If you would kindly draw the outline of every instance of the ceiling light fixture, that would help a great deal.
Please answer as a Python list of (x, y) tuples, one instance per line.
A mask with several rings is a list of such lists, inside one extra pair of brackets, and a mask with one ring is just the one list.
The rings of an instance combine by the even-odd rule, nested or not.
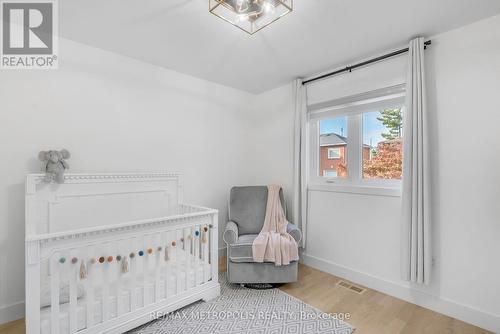
[(209, 0), (209, 12), (250, 34), (257, 32), (292, 11), (293, 7), (293, 0)]

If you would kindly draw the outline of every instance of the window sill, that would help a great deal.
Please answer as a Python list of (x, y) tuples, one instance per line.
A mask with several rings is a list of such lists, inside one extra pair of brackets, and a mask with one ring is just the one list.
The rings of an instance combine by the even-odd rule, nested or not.
[(401, 197), (402, 192), (400, 187), (383, 186), (365, 185), (343, 184), (309, 184), (308, 187), (308, 191), (334, 192), (339, 193), (345, 193), (367, 195), (377, 196), (396, 197)]

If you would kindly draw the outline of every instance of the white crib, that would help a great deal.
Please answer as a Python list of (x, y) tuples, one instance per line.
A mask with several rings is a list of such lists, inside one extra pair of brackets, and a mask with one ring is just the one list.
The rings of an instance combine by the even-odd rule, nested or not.
[(159, 315), (173, 311), (201, 299), (208, 300), (217, 297), (221, 291), (218, 281), (217, 210), (182, 204), (182, 186), (180, 174), (170, 173), (135, 173), (131, 174), (66, 174), (64, 184), (46, 184), (42, 174), (29, 174), (26, 180), (26, 330), (27, 334), (102, 333), (122, 333), (154, 319)]

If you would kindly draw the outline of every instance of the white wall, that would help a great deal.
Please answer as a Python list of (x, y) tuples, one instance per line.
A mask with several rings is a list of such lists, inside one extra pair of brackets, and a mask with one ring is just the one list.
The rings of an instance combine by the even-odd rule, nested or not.
[[(258, 157), (253, 167), (252, 180), (253, 183), (264, 185), (269, 184), (277, 184), (282, 185), (288, 206), (290, 206), (292, 194), (293, 166), (293, 145), (294, 137), (293, 101), (291, 97), (293, 89), (292, 84), (286, 85), (264, 93), (257, 96), (255, 104), (254, 123), (258, 126), (253, 141), (254, 155)], [(288, 214), (291, 215), (291, 207), (288, 207)]]
[[(500, 132), (497, 127), (500, 122), (500, 15), (432, 38), (432, 45), (426, 52), (426, 66), (428, 75), (429, 109), (432, 115), (431, 141), (432, 145), (434, 250), (435, 262), (433, 280), (429, 287), (412, 286), (400, 280), (400, 198), (315, 191), (309, 191), (309, 209), (307, 250), (303, 261), (320, 269), (497, 332), (500, 328), (500, 268), (497, 257), (500, 253), (500, 207), (497, 203), (500, 186)], [(282, 128), (273, 127), (277, 134), (288, 134), (293, 123), (293, 109), (285, 102), (292, 99), (290, 86), (285, 86), (258, 96), (256, 105), (264, 107), (271, 100), (274, 105), (266, 110), (265, 119), (280, 120)], [(267, 167), (261, 166), (262, 170), (275, 173), (276, 179), (289, 186), (292, 174), (285, 172), (281, 175), (276, 174), (291, 167), (293, 141), (278, 140), (274, 146), (272, 135), (263, 138), (267, 145), (261, 145), (261, 155), (267, 157), (281, 151), (280, 159), (269, 161)], [(366, 77), (361, 73), (352, 76), (353, 80)], [(348, 75), (341, 78), (348, 87), (357, 87), (345, 81)], [(274, 108), (287, 107), (287, 113)], [(312, 97), (317, 100), (322, 98), (319, 93)]]
[(429, 104), (434, 115), (431, 141), (434, 147), (432, 163), (434, 179), (433, 198), (436, 242), (436, 287), (441, 295), (473, 308), (496, 315), (496, 331), (500, 331), (500, 268), (494, 254), (500, 254), (500, 208), (497, 203), (500, 186), (500, 134), (498, 125), (500, 121), (500, 101), (498, 97), (500, 90), (500, 15), (490, 19), (433, 38), (433, 45), (430, 49), (428, 60), (429, 84)]
[(150, 65), (128, 58), (68, 41), (62, 40), (60, 44), (61, 56), (60, 70), (51, 71), (0, 71), (0, 155), (2, 159), (0, 178), (0, 323), (23, 316), (24, 279), (24, 174), (39, 171), (37, 155), (40, 150), (55, 148), (67, 148), (72, 154), (69, 164), (72, 172), (154, 170), (181, 171), (185, 176), (184, 199), (189, 202), (221, 209), (220, 221), (225, 223), (228, 191), (232, 184), (246, 183), (254, 158), (249, 154), (254, 125), (252, 115), (254, 99), (253, 95)]

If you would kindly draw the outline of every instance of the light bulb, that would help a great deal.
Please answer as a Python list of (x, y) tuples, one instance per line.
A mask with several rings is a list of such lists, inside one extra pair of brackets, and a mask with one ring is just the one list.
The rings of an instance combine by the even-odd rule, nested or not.
[(243, 22), (248, 20), (248, 15), (244, 14), (240, 14), (236, 16), (235, 22), (238, 23)]
[(236, 9), (238, 13), (242, 13), (248, 11), (249, 7), (249, 5), (248, 0), (237, 0), (236, 3)]
[(264, 11), (267, 13), (274, 12), (274, 8), (275, 9), (273, 5), (268, 2), (265, 2), (263, 5)]

